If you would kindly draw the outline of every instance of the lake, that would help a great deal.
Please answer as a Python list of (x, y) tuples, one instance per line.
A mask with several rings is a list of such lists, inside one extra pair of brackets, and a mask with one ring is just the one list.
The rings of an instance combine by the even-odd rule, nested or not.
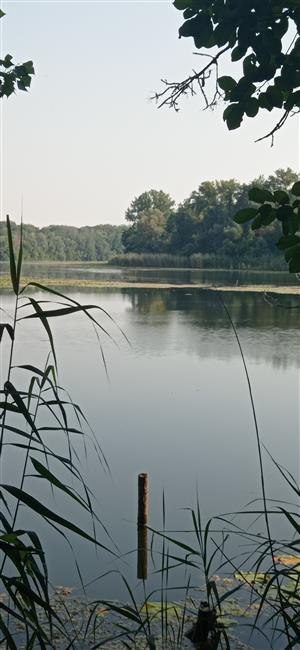
[[(188, 531), (192, 529), (190, 513), (185, 508), (195, 507), (198, 492), (203, 521), (215, 515), (238, 512), (249, 503), (261, 498), (261, 492), (256, 437), (247, 384), (238, 344), (218, 292), (195, 288), (132, 288), (68, 288), (67, 293), (72, 299), (104, 308), (128, 337), (130, 345), (117, 328), (103, 313), (98, 318), (115, 341), (101, 335), (109, 376), (107, 380), (96, 335), (87, 319), (77, 314), (61, 319), (51, 319), (59, 364), (59, 380), (85, 412), (109, 463), (111, 475), (101, 468), (91, 446), (87, 465), (82, 447), (75, 445), (81, 455), (82, 471), (99, 502), (99, 513), (121, 551), (130, 554), (119, 561), (111, 560), (101, 552), (97, 554), (85, 543), (72, 538), (85, 583), (91, 582), (106, 571), (123, 571), (136, 586), (135, 567), (137, 496), (137, 474), (148, 471), (150, 480), (150, 526), (162, 530), (163, 493), (166, 505), (166, 527), (168, 531)], [(277, 296), (275, 301), (268, 301), (263, 293), (226, 291), (221, 295), (236, 327), (249, 372), (262, 442), (277, 461), (299, 479), (299, 311), (299, 296)], [(28, 321), (21, 324), (18, 331), (15, 362), (44, 365), (48, 350), (45, 332), (37, 322)], [(46, 526), (41, 526), (54, 584), (79, 585), (70, 548), (62, 541), (56, 542)], [(272, 286), (297, 282), (296, 278), (287, 274), (250, 274), (201, 272), (209, 281), (231, 285), (260, 283)], [(62, 269), (51, 265), (52, 277), (84, 277), (100, 273), (157, 281), (154, 271), (103, 269), (87, 266)], [(292, 498), (278, 472), (265, 452), (264, 456), (267, 496), (273, 499)], [(125, 591), (118, 574), (114, 573), (91, 585), (88, 594), (104, 598), (124, 598)], [(91, 530), (90, 525), (76, 509), (55, 498), (54, 504), (39, 485), (39, 492), (58, 512), (67, 507), (68, 517), (81, 517), (76, 521)], [(2, 481), (9, 482), (18, 471), (19, 455), (15, 452), (2, 467)], [(169, 282), (170, 275), (180, 283), (186, 271), (167, 270), (158, 276)], [(4, 290), (1, 297), (1, 308), (12, 313), (13, 298)], [(191, 532), (169, 532), (170, 536), (195, 543)], [(274, 522), (274, 533), (286, 534), (281, 524)], [(233, 538), (231, 550), (243, 549), (241, 542)], [(34, 291), (35, 300), (45, 299), (45, 293)], [(34, 273), (40, 277), (48, 272), (40, 266)], [(28, 489), (36, 490), (36, 483), (28, 477)], [(65, 444), (57, 438), (58, 451), (65, 451)], [(100, 533), (101, 542), (110, 545), (107, 535)], [(249, 515), (242, 519), (246, 526), (254, 518)], [(259, 521), (254, 529), (264, 531), (263, 522)], [(258, 509), (262, 504), (257, 500), (249, 509)], [(155, 575), (148, 583), (155, 586)], [(7, 361), (3, 353), (2, 365)]]

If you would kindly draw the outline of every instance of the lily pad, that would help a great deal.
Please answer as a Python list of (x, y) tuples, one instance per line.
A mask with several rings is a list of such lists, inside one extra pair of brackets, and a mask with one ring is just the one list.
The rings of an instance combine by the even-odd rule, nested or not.
[(182, 611), (182, 605), (175, 603), (171, 603), (173, 602), (168, 603), (167, 608), (164, 607), (160, 601), (151, 601), (146, 604), (142, 607), (141, 612), (146, 613), (148, 612), (149, 615), (158, 615), (167, 610), (167, 616), (170, 617), (174, 616), (176, 617), (181, 615)]
[(265, 573), (261, 572), (237, 572), (234, 577), (237, 581), (242, 582), (248, 584), (263, 584), (269, 581), (271, 577), (270, 574)]

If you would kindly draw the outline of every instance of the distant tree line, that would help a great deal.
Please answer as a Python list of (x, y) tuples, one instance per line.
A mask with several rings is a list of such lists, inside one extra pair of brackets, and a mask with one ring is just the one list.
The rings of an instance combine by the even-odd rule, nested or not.
[(116, 257), (112, 263), (127, 265), (164, 266), (218, 267), (241, 268), (286, 268), (281, 254), (275, 245), (281, 235), (280, 224), (276, 221), (258, 231), (253, 224), (246, 223), (240, 224), (233, 221), (234, 215), (240, 210), (250, 206), (248, 195), (250, 187), (262, 187), (273, 192), (291, 187), (299, 178), (298, 174), (288, 168), (278, 170), (267, 178), (261, 176), (248, 183), (240, 183), (234, 180), (206, 181), (175, 209), (171, 196), (162, 191), (151, 190), (142, 194), (133, 200), (125, 215), (130, 227), (124, 231), (122, 238), (125, 254)]
[[(93, 260), (104, 261), (123, 251), (122, 236), (126, 226), (114, 226), (109, 224), (90, 227), (86, 226), (79, 228), (68, 226), (56, 225), (40, 228), (25, 223), (23, 231), (23, 237), (24, 259), (28, 261), (89, 261)], [(5, 222), (0, 222), (0, 261), (8, 260), (8, 248)], [(13, 237), (17, 240), (20, 234), (20, 227), (12, 223)]]
[[(125, 218), (129, 226), (98, 225), (90, 227), (86, 226), (78, 228), (69, 226), (56, 225), (40, 228), (30, 225), (24, 225), (24, 256), (26, 260), (43, 261), (110, 261), (114, 264), (129, 266), (163, 266), (209, 268), (249, 268), (286, 269), (281, 253), (275, 245), (281, 235), (279, 220), (257, 230), (254, 223), (237, 223), (232, 219), (238, 211), (250, 206), (248, 195), (250, 187), (262, 187), (273, 192), (291, 187), (300, 178), (297, 173), (288, 168), (278, 170), (267, 178), (261, 176), (250, 183), (240, 183), (234, 180), (205, 181), (186, 199), (176, 207), (170, 195), (161, 190), (151, 190), (143, 193), (132, 201), (125, 214)], [(0, 261), (8, 260), (8, 246), (4, 222), (0, 222)], [(19, 237), (19, 226), (12, 222), (12, 227), (15, 240)]]

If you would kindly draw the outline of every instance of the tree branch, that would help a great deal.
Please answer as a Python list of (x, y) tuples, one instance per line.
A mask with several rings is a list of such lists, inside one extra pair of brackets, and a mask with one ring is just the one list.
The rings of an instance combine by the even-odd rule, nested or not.
[(211, 70), (213, 66), (218, 67), (218, 59), (231, 48), (228, 44), (213, 57), (210, 57), (209, 63), (203, 67), (201, 71), (197, 72), (180, 82), (169, 82), (164, 79), (160, 80), (167, 86), (164, 90), (154, 95), (151, 99), (155, 99), (159, 103), (158, 108), (166, 105), (178, 111), (178, 102), (181, 97), (189, 92), (192, 96), (196, 94), (193, 85), (197, 83), (204, 98), (206, 104), (206, 108), (215, 104), (219, 92), (217, 86), (213, 99), (209, 102), (204, 89), (206, 81), (211, 76)]

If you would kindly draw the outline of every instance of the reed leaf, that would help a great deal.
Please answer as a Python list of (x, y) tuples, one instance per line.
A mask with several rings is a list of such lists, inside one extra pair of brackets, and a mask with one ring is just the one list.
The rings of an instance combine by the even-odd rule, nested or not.
[(45, 506), (39, 501), (24, 491), (12, 485), (2, 484), (0, 486), (10, 494), (32, 510), (34, 511), (47, 521), (49, 520), (54, 522), (94, 544), (111, 554), (116, 555), (113, 551), (104, 545), (74, 524), (68, 520), (58, 515)]
[(13, 241), (11, 227), (9, 215), (7, 215), (6, 219), (9, 253), (10, 273), (12, 286), (15, 294), (17, 296), (19, 292), (19, 284), (17, 272), (16, 262)]
[(74, 492), (70, 488), (65, 485), (51, 472), (35, 458), (31, 457), (30, 459), (35, 469), (39, 476), (43, 478), (50, 483), (55, 487), (64, 492), (82, 506), (86, 510), (90, 512), (90, 508), (79, 495)]

